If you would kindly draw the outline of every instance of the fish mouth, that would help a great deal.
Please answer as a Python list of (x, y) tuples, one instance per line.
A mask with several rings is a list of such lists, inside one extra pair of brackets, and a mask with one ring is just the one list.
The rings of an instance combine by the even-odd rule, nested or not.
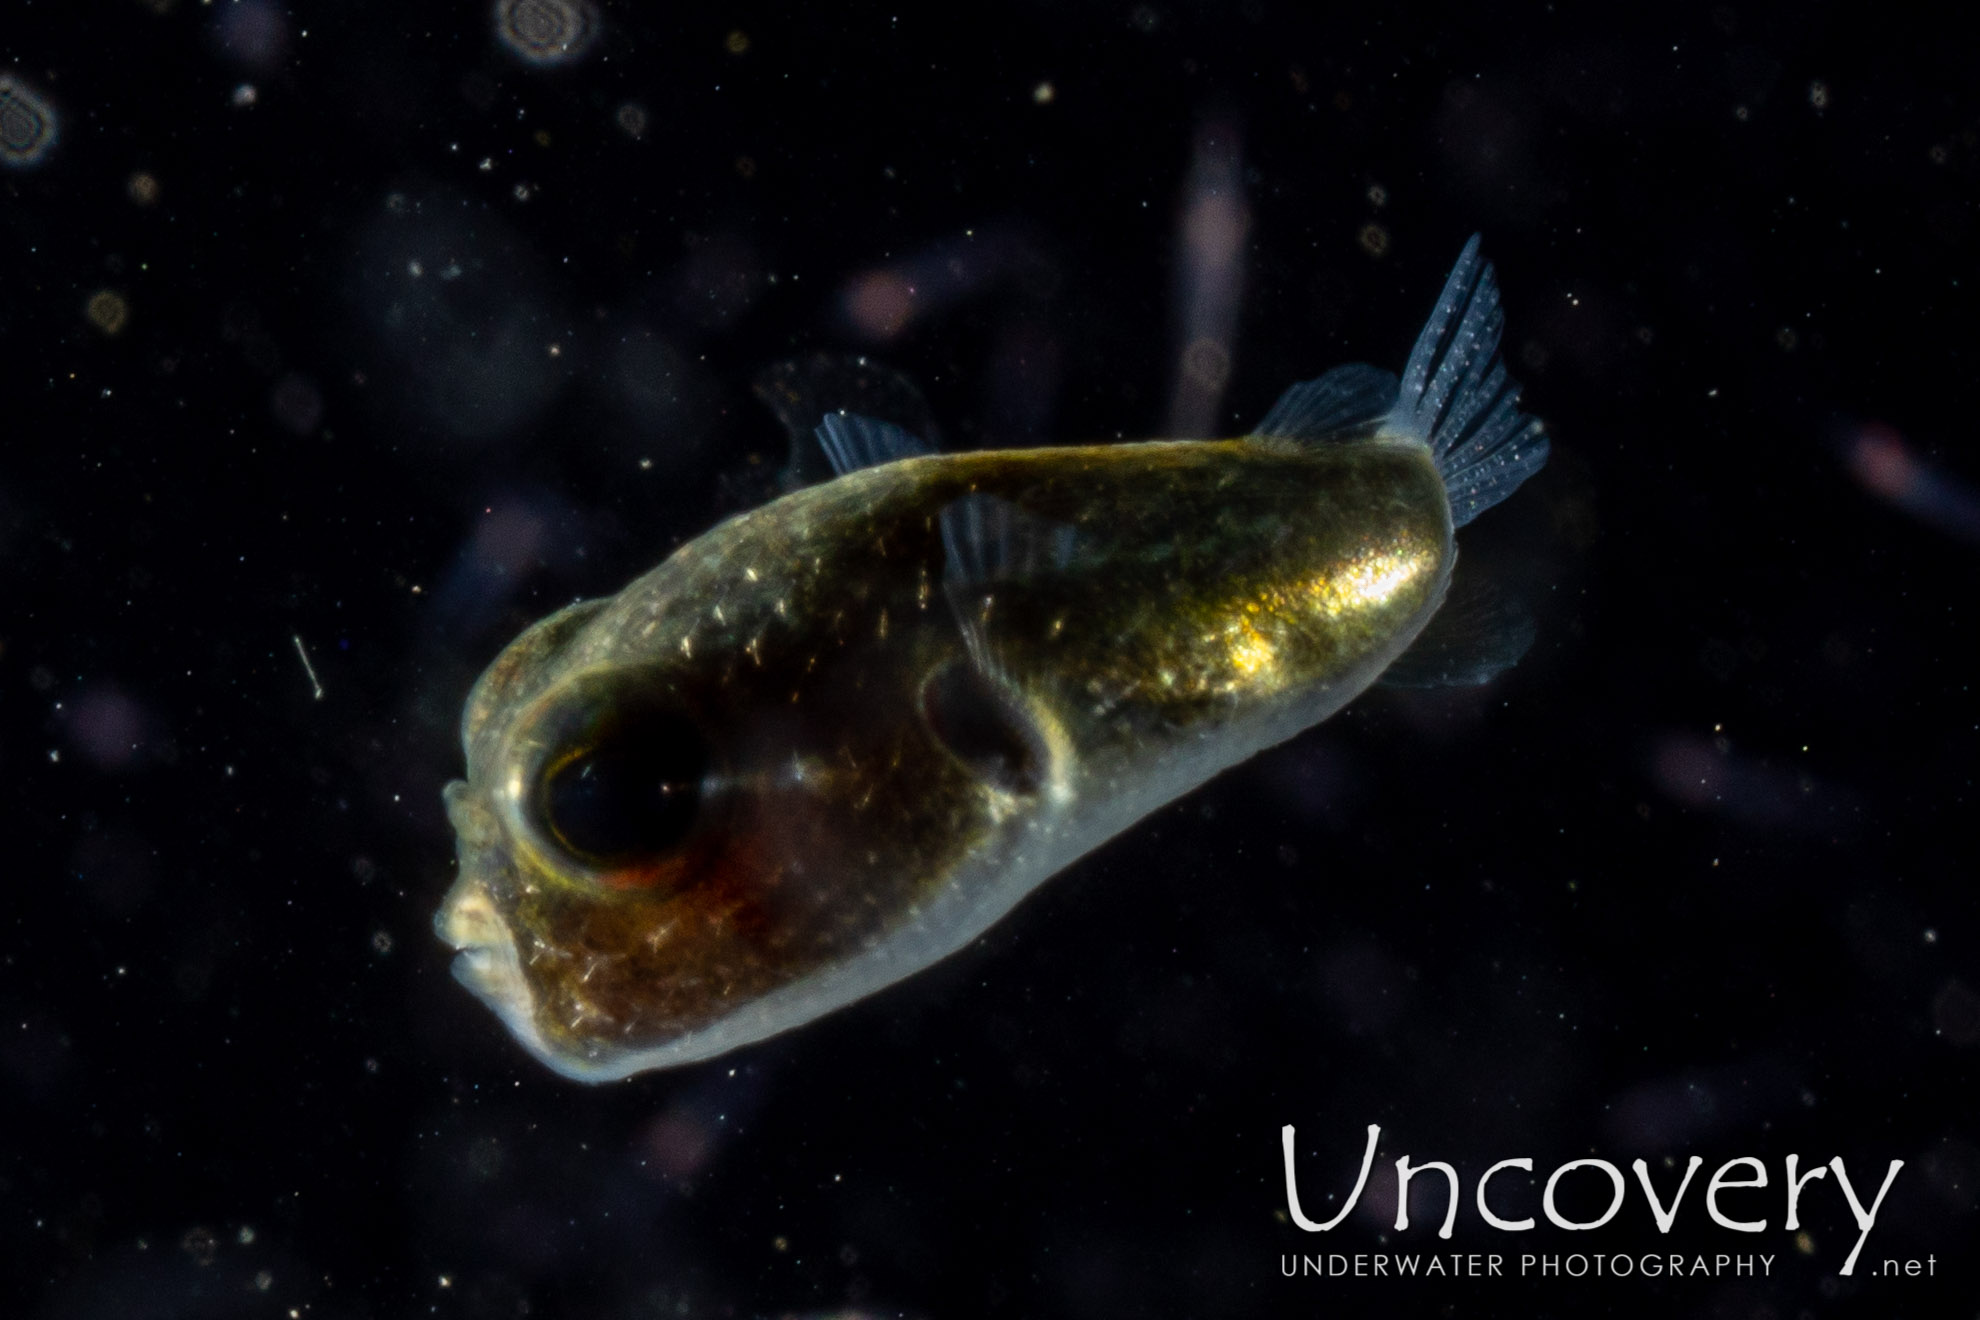
[(552, 1042), (539, 1021), (538, 996), (524, 972), (517, 935), (497, 901), (489, 880), (506, 878), (506, 864), (501, 855), (502, 832), (491, 810), (467, 782), (455, 781), (444, 790), (447, 812), (460, 840), (459, 875), (432, 921), (436, 937), (457, 951), (451, 967), (452, 975), (490, 1008), (518, 1043), (551, 1069), (576, 1081), (595, 1082), (626, 1075)]
[(535, 1022), (535, 997), (522, 971), (516, 940), (485, 885), (464, 875), (449, 893), (434, 922), (436, 935), (458, 951), (451, 968), (454, 977), (490, 1006), (518, 1038), (540, 1051), (541, 1037)]
[(460, 874), (433, 920), (437, 938), (459, 951), (452, 968), (455, 977), (508, 1018), (512, 1007), (527, 1007), (528, 989), (522, 977), (515, 938), (486, 884), (477, 878), (482, 852), (496, 843), (494, 822), (467, 782), (455, 781), (446, 786), (444, 797), (450, 822), (461, 840)]

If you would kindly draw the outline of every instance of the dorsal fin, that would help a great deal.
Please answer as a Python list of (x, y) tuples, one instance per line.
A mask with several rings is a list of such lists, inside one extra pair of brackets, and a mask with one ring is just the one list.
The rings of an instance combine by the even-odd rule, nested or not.
[(833, 478), (832, 465), (816, 436), (817, 423), (826, 415), (842, 411), (892, 423), (925, 440), (935, 451), (941, 449), (941, 434), (926, 400), (907, 376), (873, 357), (820, 352), (779, 362), (764, 369), (753, 382), (753, 392), (774, 414), (789, 438), (788, 462), (774, 476), (777, 489), (765, 495), (780, 493)]
[(1504, 498), (1545, 463), (1549, 450), (1540, 422), (1517, 411), (1518, 390), (1497, 354), (1503, 319), (1491, 266), (1480, 255), (1480, 237), (1474, 233), (1454, 267), (1404, 369), (1399, 397), (1384, 427), (1429, 445), (1446, 486), (1455, 526), (1461, 526)]
[(931, 452), (925, 442), (898, 426), (842, 411), (826, 414), (815, 433), (837, 475)]
[(1389, 413), (1397, 401), (1398, 379), (1393, 373), (1365, 364), (1350, 364), (1331, 369), (1318, 378), (1289, 387), (1250, 434), (1258, 437), (1317, 443), (1350, 437)]

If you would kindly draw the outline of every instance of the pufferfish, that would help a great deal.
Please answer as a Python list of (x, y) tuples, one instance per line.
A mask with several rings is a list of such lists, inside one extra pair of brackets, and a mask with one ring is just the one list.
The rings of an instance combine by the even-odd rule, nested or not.
[(460, 866), (435, 928), (459, 952), (453, 968), (537, 1058), (566, 1077), (595, 1082), (706, 1059), (819, 1018), (957, 951), (1081, 855), (1237, 762), (1328, 718), (1390, 670), (1446, 602), (1459, 528), (1543, 466), (1549, 448), (1497, 354), (1502, 318), (1492, 272), (1471, 238), (1401, 374), (1351, 364), (1291, 388), (1248, 435), (1220, 441), (1148, 441), (937, 454), (901, 428), (831, 412), (816, 432), (838, 475), (723, 522), (611, 597), (572, 604), (523, 632), (476, 682), (462, 718), (468, 777), (445, 790)]

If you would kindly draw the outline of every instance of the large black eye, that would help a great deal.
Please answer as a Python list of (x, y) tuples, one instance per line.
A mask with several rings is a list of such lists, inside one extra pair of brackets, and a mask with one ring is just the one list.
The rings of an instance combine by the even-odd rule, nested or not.
[(701, 806), (702, 784), (708, 768), (707, 748), (698, 730), (684, 718), (670, 712), (636, 707), (608, 712), (548, 766), (539, 801), (543, 819), (559, 842), (583, 858), (600, 863), (621, 863), (651, 858), (678, 846), (693, 828)]

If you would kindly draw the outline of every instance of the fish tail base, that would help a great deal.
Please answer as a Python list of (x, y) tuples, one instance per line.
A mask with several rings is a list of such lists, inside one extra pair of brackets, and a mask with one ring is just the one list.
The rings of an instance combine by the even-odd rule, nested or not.
[(1518, 411), (1518, 386), (1509, 375), (1498, 351), (1504, 318), (1491, 265), (1480, 255), (1480, 238), (1475, 234), (1465, 247), (1413, 349), (1402, 377), (1399, 397), (1383, 429), (1418, 439), (1430, 448), (1450, 499), (1453, 527), (1461, 527), (1508, 495), (1544, 465), (1550, 449), (1540, 421)]

